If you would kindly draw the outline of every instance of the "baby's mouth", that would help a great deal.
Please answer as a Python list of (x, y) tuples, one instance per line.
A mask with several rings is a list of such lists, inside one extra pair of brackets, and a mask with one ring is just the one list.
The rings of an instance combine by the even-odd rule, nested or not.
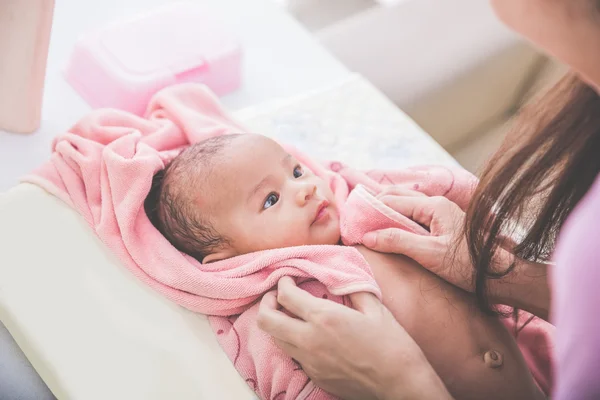
[(311, 225), (318, 223), (325, 220), (329, 215), (328, 209), (329, 203), (327, 200), (322, 200), (319, 204), (316, 210), (315, 215), (313, 221)]

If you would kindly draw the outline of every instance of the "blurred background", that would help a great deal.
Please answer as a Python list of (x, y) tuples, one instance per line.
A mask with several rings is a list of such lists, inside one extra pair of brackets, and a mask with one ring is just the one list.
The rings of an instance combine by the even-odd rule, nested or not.
[(482, 164), (500, 143), (515, 114), (525, 103), (557, 80), (566, 71), (561, 65), (539, 54), (536, 50), (506, 29), (495, 17), (487, 1), (479, 0), (271, 0), (288, 12), (308, 30), (323, 46), (349, 69), (365, 76), (420, 125), (465, 167), (473, 172), (478, 172)]
[[(220, 98), (226, 108), (235, 112), (278, 99), (285, 99), (326, 88), (357, 74), (369, 81), (446, 150), (466, 169), (478, 174), (485, 161), (501, 142), (515, 115), (524, 104), (565, 73), (562, 66), (540, 54), (498, 21), (487, 0), (187, 0), (206, 9), (206, 18), (239, 39), (242, 56), (240, 86)], [(35, 110), (42, 103), (41, 124), (33, 135), (15, 134), (0, 122), (0, 158), (3, 172), (0, 176), (0, 192), (14, 186), (20, 177), (39, 165), (48, 155), (51, 142), (57, 133), (67, 129), (92, 108), (65, 79), (65, 67), (75, 52), (79, 38), (110, 26), (115, 21), (124, 20), (172, 5), (178, 0), (0, 0), (0, 50), (12, 55), (0, 61), (1, 104), (16, 105), (18, 101)], [(41, 67), (42, 42), (46, 42), (50, 34), (47, 68)], [(41, 19), (52, 20), (51, 34), (41, 28)], [(157, 51), (156, 42), (143, 45), (135, 48)], [(155, 26), (169, 37), (171, 26), (159, 24)], [(96, 76), (88, 72), (83, 82), (97, 82)], [(177, 32), (185, 37), (186, 27), (179, 26)], [(45, 74), (43, 100), (39, 90)], [(212, 36), (197, 35), (209, 44)], [(4, 119), (13, 117), (10, 112), (5, 112)], [(362, 101), (368, 105), (372, 101), (365, 97)], [(189, 50), (203, 52), (192, 45)], [(89, 90), (93, 94), (103, 90)]]

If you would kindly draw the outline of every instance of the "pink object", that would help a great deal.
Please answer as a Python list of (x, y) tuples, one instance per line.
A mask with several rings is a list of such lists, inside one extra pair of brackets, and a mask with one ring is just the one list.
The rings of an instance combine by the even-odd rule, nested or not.
[(594, 183), (567, 219), (560, 233), (554, 259), (555, 264), (552, 268), (552, 303), (551, 317), (557, 328), (556, 341), (556, 359), (554, 371), (557, 379), (552, 398), (556, 400), (585, 399), (600, 399), (600, 381), (597, 376), (600, 369), (600, 320), (597, 316), (600, 305), (600, 292), (597, 287), (600, 280), (600, 174)]
[[(77, 123), (71, 130), (55, 139), (51, 159), (24, 181), (36, 183), (80, 212), (99, 237), (137, 277), (171, 300), (193, 311), (211, 315), (210, 322), (221, 345), (247, 383), (264, 399), (328, 399), (333, 398), (312, 384), (298, 365), (275, 346), (271, 338), (256, 326), (257, 303), (263, 294), (272, 289), (283, 275), (293, 276), (301, 287), (314, 295), (349, 305), (347, 294), (363, 291), (381, 295), (366, 261), (354, 248), (341, 246), (304, 246), (264, 251), (204, 265), (178, 251), (154, 228), (144, 212), (144, 201), (150, 189), (153, 175), (189, 144), (217, 135), (245, 132), (244, 128), (228, 116), (208, 90), (200, 85), (177, 85), (161, 91), (152, 99), (144, 118), (116, 110), (98, 110)], [(470, 174), (441, 167), (425, 167), (393, 172), (374, 171), (362, 173), (344, 167), (338, 163), (320, 164), (289, 146), (284, 146), (312, 171), (328, 181), (339, 204), (346, 204), (341, 213), (344, 241), (354, 243), (359, 241), (364, 232), (387, 225), (415, 231), (414, 223), (402, 217), (379, 212), (370, 214), (373, 219), (359, 220), (379, 202), (361, 187), (349, 194), (349, 190), (359, 183), (375, 192), (384, 185), (394, 183), (417, 186), (431, 195), (445, 195), (460, 203), (472, 188), (475, 181)]]
[(162, 88), (172, 84), (190, 82), (204, 83), (220, 96), (239, 88), (241, 79), (241, 49), (237, 40), (222, 25), (218, 18), (196, 2), (181, 2), (166, 6), (126, 21), (116, 23), (82, 37), (76, 44), (65, 72), (66, 79), (93, 108), (108, 107), (122, 109), (142, 116), (152, 95)]
[(345, 245), (353, 245), (362, 243), (362, 239), (365, 234), (372, 231), (393, 227), (397, 227), (413, 233), (424, 235), (428, 235), (428, 231), (410, 219), (398, 213), (381, 202), (370, 192), (363, 185), (357, 185), (351, 192), (345, 204), (341, 209), (341, 218), (340, 225), (342, 240)]
[(41, 119), (43, 90), (54, 5), (54, 0), (33, 0), (25, 2), (20, 0), (1, 0), (0, 5), (0, 53), (1, 57), (0, 76), (0, 129), (23, 133), (30, 133), (39, 128)]

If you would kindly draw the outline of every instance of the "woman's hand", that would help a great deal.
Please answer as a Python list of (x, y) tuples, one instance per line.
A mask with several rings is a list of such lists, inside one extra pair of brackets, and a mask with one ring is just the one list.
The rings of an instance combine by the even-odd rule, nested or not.
[[(363, 246), (379, 252), (403, 254), (415, 260), (424, 267), (450, 283), (469, 292), (474, 290), (473, 276), (474, 270), (467, 248), (463, 228), (465, 213), (459, 206), (444, 197), (429, 197), (421, 193), (392, 186), (382, 192), (378, 197), (387, 206), (427, 228), (430, 232), (429, 236), (419, 235), (395, 228), (368, 233), (363, 239)], [(546, 278), (547, 274), (547, 265), (516, 259), (509, 250), (515, 245), (508, 238), (504, 238), (494, 258), (494, 266), (500, 270), (505, 270), (514, 263), (512, 272), (503, 278), (489, 281), (489, 294), (493, 303), (503, 304), (522, 309), (547, 320), (550, 301), (550, 293)]]
[(412, 258), (424, 267), (456, 286), (468, 291), (473, 291), (473, 269), (462, 232), (465, 215), (464, 211), (456, 204), (442, 196), (430, 197), (418, 192), (397, 188), (392, 186), (381, 193), (378, 197), (383, 203), (403, 215), (422, 225), (431, 232), (429, 236), (420, 235), (395, 228), (386, 229), (366, 234), (363, 240), (363, 246), (379, 252), (402, 254)]
[[(259, 327), (274, 337), (275, 342), (289, 355), (301, 364), (305, 372), (318, 386), (329, 392), (345, 399), (451, 399), (445, 387), (426, 359), (419, 347), (375, 296), (368, 293), (358, 293), (350, 296), (355, 310), (331, 301), (317, 298), (297, 287), (291, 278), (285, 277), (279, 281), (277, 294), (269, 292), (262, 298), (258, 319)], [(299, 318), (294, 318), (279, 310), (279, 304)]]

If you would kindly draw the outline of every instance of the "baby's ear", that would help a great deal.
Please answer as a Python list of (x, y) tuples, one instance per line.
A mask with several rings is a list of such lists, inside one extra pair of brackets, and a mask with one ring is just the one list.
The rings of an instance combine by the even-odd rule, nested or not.
[(202, 259), (202, 264), (206, 264), (210, 263), (224, 260), (233, 257), (237, 255), (232, 249), (223, 249), (214, 252), (204, 257), (203, 261)]

